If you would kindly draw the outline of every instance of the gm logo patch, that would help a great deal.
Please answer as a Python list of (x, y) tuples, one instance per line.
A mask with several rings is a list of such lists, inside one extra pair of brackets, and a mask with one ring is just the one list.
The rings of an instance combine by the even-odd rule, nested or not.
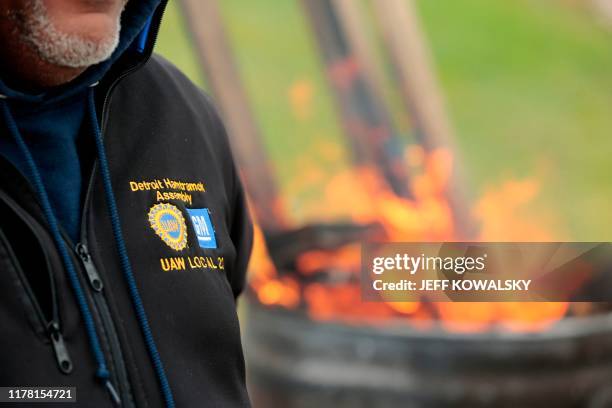
[(171, 248), (177, 251), (185, 249), (187, 245), (187, 230), (185, 220), (182, 213), (176, 206), (166, 203), (154, 205), (149, 211), (148, 216), (149, 222), (152, 228), (159, 237)]
[(187, 209), (188, 213), (197, 236), (198, 242), (201, 248), (213, 249), (217, 248), (217, 246), (214, 228), (211, 220), (209, 211), (206, 207), (202, 209)]

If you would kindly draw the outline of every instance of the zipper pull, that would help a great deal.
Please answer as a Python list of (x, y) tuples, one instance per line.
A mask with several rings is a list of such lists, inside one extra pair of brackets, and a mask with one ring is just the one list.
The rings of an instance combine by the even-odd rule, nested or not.
[(86, 245), (78, 242), (75, 249), (77, 254), (80, 258), (84, 266), (89, 282), (91, 286), (96, 292), (100, 292), (103, 288), (103, 284), (101, 279), (94, 265), (90, 254)]
[(48, 327), (48, 331), (52, 344), (54, 351), (55, 357), (61, 372), (65, 374), (70, 374), (73, 369), (73, 365), (62, 335), (60, 329), (59, 325), (56, 321), (52, 321)]

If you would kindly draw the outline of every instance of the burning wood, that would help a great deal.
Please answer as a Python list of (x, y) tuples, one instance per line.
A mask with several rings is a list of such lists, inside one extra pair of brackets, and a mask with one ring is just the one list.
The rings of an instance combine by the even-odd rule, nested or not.
[(375, 89), (368, 85), (368, 80), (359, 61), (358, 56), (354, 54), (339, 21), (337, 10), (329, 0), (303, 0), (302, 3), (314, 32), (326, 67), (328, 80), (337, 102), (341, 120), (351, 145), (354, 161), (359, 165), (376, 165), (386, 181), (397, 195), (404, 197), (410, 197), (407, 169), (401, 155), (401, 142), (390, 117)]
[[(428, 330), (437, 325), (454, 332), (480, 332), (501, 329), (513, 331), (542, 331), (568, 315), (583, 315), (606, 310), (592, 305), (570, 307), (567, 302), (449, 303), (433, 302), (425, 298), (415, 302), (362, 302), (360, 288), (361, 249), (359, 242), (369, 234), (376, 233), (378, 240), (399, 242), (456, 241), (451, 212), (444, 193), (452, 158), (448, 152), (439, 151), (423, 156), (422, 171), (413, 178), (411, 190), (415, 192), (415, 198), (408, 200), (395, 195), (372, 169), (357, 167), (330, 180), (326, 193), (320, 203), (320, 211), (328, 210), (334, 206), (342, 208), (353, 223), (326, 230), (313, 227), (283, 235), (272, 241), (273, 254), (282, 258), (278, 263), (285, 270), (278, 271), (270, 264), (267, 273), (261, 273), (255, 268), (252, 283), (253, 293), (262, 304), (301, 311), (316, 321), (330, 321), (381, 326), (400, 322), (415, 327)], [(546, 239), (554, 236), (545, 227), (525, 222), (519, 214), (521, 209), (537, 196), (538, 183), (531, 181), (503, 183), (496, 191), (487, 191), (473, 207), (483, 226), (478, 240), (509, 240), (521, 238), (527, 224), (534, 238)], [(347, 206), (342, 198), (349, 196), (356, 205)], [(318, 243), (317, 233), (323, 236), (332, 232), (329, 237)], [(282, 239), (289, 237), (295, 242), (288, 244)], [(254, 259), (263, 255), (257, 250)]]
[[(554, 235), (536, 223), (515, 217), (516, 208), (531, 201), (537, 193), (538, 185), (532, 180), (505, 183), (496, 190), (487, 192), (470, 211), (457, 211), (457, 196), (452, 193), (460, 183), (453, 176), (456, 160), (451, 150), (452, 138), (437, 91), (426, 91), (435, 87), (426, 59), (421, 58), (423, 44), (418, 36), (411, 36), (413, 54), (402, 57), (397, 40), (399, 24), (394, 24), (386, 34), (390, 50), (402, 75), (403, 91), (423, 138), (422, 145), (402, 150), (391, 120), (378, 94), (372, 90), (371, 70), (362, 71), (350, 46), (360, 43), (357, 38), (346, 38), (336, 13), (340, 12), (346, 28), (355, 32), (348, 2), (332, 3), (322, 0), (304, 2), (328, 68), (330, 83), (336, 94), (346, 130), (353, 147), (355, 167), (337, 175), (328, 181), (318, 213), (334, 215), (342, 214), (344, 221), (289, 230), (287, 218), (252, 115), (222, 26), (217, 3), (183, 0), (198, 46), (199, 55), (224, 112), (228, 116), (233, 145), (244, 173), (254, 210), (265, 229), (273, 263), (266, 254), (263, 234), (259, 231), (252, 263), (251, 291), (262, 305), (302, 311), (315, 320), (378, 324), (401, 320), (415, 327), (429, 328), (438, 323), (451, 331), (484, 331), (499, 327), (515, 330), (542, 330), (568, 314), (579, 316), (597, 312), (602, 308), (591, 305), (569, 307), (567, 303), (508, 304), (434, 303), (425, 298), (415, 302), (391, 302), (369, 303), (360, 301), (360, 241), (377, 239), (396, 242), (457, 240), (465, 237), (466, 228), (461, 222), (473, 215), (483, 224), (478, 239), (489, 240), (523, 239), (526, 234), (533, 240), (548, 240)], [(375, 4), (380, 20), (414, 17), (401, 12), (393, 13), (388, 5)], [(424, 62), (413, 75), (407, 70), (408, 57)], [(400, 8), (400, 2), (392, 2), (393, 7)], [(421, 82), (414, 75), (426, 77)]]
[(298, 229), (268, 234), (266, 241), (271, 257), (279, 271), (288, 270), (294, 271), (296, 267), (295, 263), (302, 253), (313, 251), (334, 251), (348, 244), (361, 241), (381, 234), (381, 227), (376, 223), (362, 225), (349, 223), (338, 223), (336, 224), (311, 224)]
[(267, 230), (276, 231), (286, 226), (287, 222), (283, 213), (283, 206), (266, 152), (262, 146), (258, 125), (249, 105), (247, 96), (242, 84), (230, 45), (224, 27), (217, 0), (182, 0), (180, 4), (185, 12), (186, 19), (196, 41), (196, 51), (202, 67), (208, 77), (223, 114), (227, 120), (229, 137), (233, 152), (240, 167), (242, 176), (250, 199), (251, 206), (259, 221)]

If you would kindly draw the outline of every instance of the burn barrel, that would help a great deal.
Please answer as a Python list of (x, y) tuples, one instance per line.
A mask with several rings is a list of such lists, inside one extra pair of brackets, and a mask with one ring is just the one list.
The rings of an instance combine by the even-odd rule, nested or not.
[(417, 329), (400, 322), (388, 321), (377, 327), (315, 322), (299, 311), (266, 307), (250, 299), (248, 308), (245, 331), (245, 345), (250, 394), (255, 408), (286, 408), (435, 407), (587, 407), (598, 408), (612, 406), (612, 314), (565, 318), (547, 330), (535, 333), (492, 331), (477, 333), (452, 333), (439, 328)]

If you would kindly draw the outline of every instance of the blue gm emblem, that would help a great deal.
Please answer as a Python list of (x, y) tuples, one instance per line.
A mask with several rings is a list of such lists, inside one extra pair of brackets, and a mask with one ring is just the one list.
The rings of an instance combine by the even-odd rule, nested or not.
[(164, 203), (154, 205), (149, 211), (148, 216), (149, 222), (152, 228), (159, 237), (171, 248), (177, 251), (185, 249), (187, 245), (187, 230), (185, 220), (180, 210), (175, 205)]
[(197, 237), (199, 245), (202, 248), (215, 249), (217, 246), (214, 228), (211, 220), (209, 211), (206, 207), (202, 209), (186, 209), (189, 215)]

